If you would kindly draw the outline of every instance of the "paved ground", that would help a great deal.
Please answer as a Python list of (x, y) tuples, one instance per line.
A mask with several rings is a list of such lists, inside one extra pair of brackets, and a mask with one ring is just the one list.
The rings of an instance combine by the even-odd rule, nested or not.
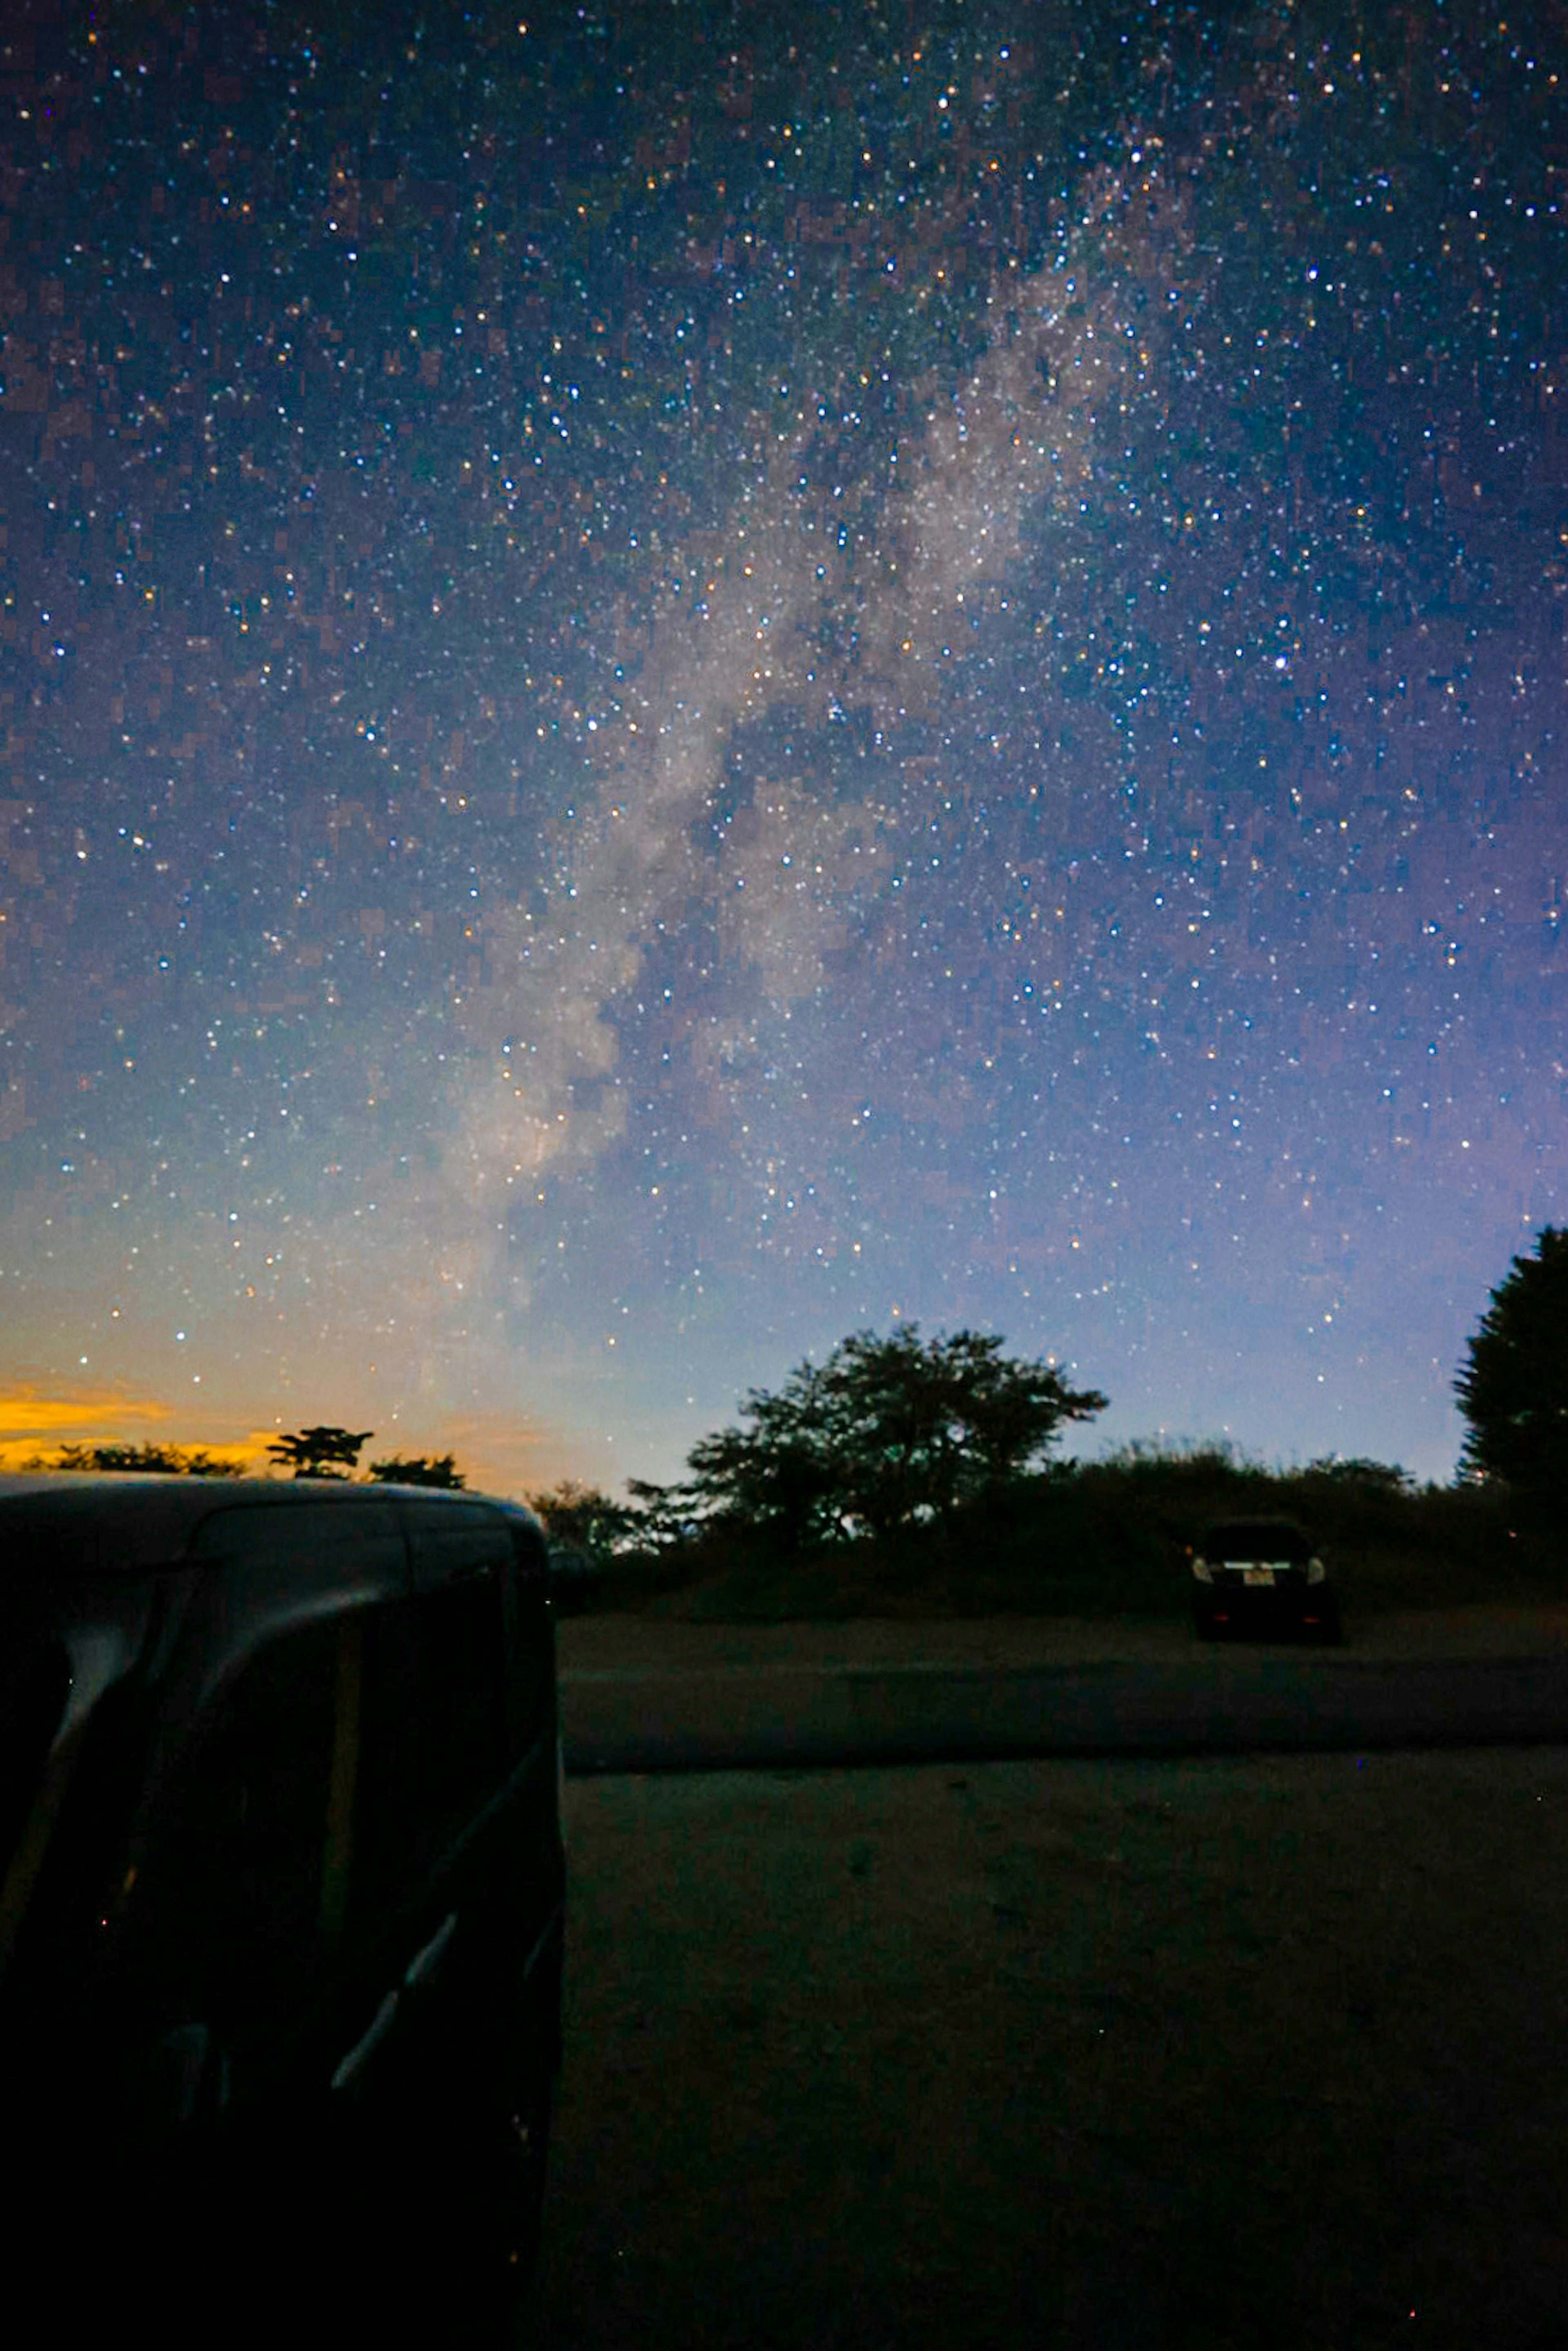
[(1254, 1641), (1200, 1644), (1185, 1625), (1042, 1620), (909, 1626), (867, 1621), (845, 1625), (742, 1628), (645, 1625), (628, 1618), (579, 1619), (561, 1627), (562, 1717), (569, 1773), (894, 1763), (1036, 1755), (1257, 1752), (1568, 1740), (1568, 1611), (1490, 1611), (1381, 1621), (1341, 1648)]
[(1568, 1751), (1523, 1749), (1420, 1754), (986, 1763), (889, 1771), (685, 1774), (568, 1782), (571, 1881), (566, 2059), (542, 2281), (542, 2340), (557, 2351), (634, 2343), (641, 2351), (1552, 2351), (1568, 2338)]
[[(565, 2065), (540, 2287), (540, 2340), (553, 2351), (634, 2343), (641, 2351), (1552, 2351), (1568, 2338), (1568, 1747), (1420, 1752), (983, 1761), (894, 1770), (726, 1771), (569, 1779), (570, 1920)], [(725, 1628), (580, 1619), (560, 1627), (564, 1705), (631, 1708), (660, 1689), (733, 1711), (744, 1690), (956, 1672), (973, 1680), (1125, 1667), (1133, 1683), (1200, 1666), (1240, 1688), (1273, 1658), (1256, 1646), (1201, 1653), (1184, 1627), (1036, 1625)], [(1349, 1686), (1355, 1669), (1550, 1667), (1568, 1654), (1568, 1610), (1471, 1611), (1358, 1628), (1323, 1667)]]
[[(1159, 1662), (1204, 1655), (1224, 1661), (1271, 1653), (1271, 1645), (1243, 1641), (1205, 1648), (1184, 1618), (1165, 1621), (1017, 1617), (911, 1624), (863, 1618), (841, 1625), (707, 1625), (608, 1615), (569, 1618), (558, 1625), (559, 1662), (564, 1680), (585, 1675), (791, 1664), (844, 1667), (937, 1662), (957, 1666), (1025, 1667), (1113, 1660)], [(1567, 1604), (1555, 1606), (1490, 1606), (1350, 1618), (1343, 1648), (1320, 1653), (1326, 1660), (1505, 1658), (1568, 1654)]]

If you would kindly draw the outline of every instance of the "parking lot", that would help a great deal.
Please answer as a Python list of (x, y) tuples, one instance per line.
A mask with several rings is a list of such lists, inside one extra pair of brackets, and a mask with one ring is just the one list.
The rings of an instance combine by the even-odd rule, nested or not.
[(1562, 2184), (1568, 2148), (1568, 1750), (1525, 1748), (1436, 1753), (1013, 1761), (852, 1771), (599, 1778), (568, 1783), (571, 1880), (566, 2053), (540, 2292), (542, 2340), (554, 2346), (1059, 2345), (1077, 2351), (1316, 2346), (1539, 2346), (1563, 2340), (1568, 2294)]

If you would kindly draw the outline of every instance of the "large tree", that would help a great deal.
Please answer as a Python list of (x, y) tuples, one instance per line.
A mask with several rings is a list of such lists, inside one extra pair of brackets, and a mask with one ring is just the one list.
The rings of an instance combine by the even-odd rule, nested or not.
[(1469, 1428), (1461, 1464), (1472, 1476), (1505, 1482), (1523, 1494), (1542, 1499), (1568, 1495), (1568, 1231), (1548, 1225), (1539, 1234), (1533, 1258), (1513, 1257), (1510, 1274), (1491, 1293), (1491, 1303), (1469, 1343), (1469, 1359), (1454, 1383)]
[(822, 1364), (801, 1364), (776, 1394), (754, 1390), (742, 1403), (739, 1425), (702, 1439), (688, 1457), (694, 1488), (711, 1510), (746, 1520), (791, 1550), (845, 1532), (864, 1531), (883, 1540), (907, 1528), (950, 1520), (964, 1505), (998, 1496), (1047, 1450), (1065, 1421), (1087, 1418), (1108, 1401), (1096, 1391), (1071, 1391), (1052, 1364), (1008, 1358), (998, 1337), (965, 1331), (922, 1343), (917, 1324), (907, 1323), (884, 1339), (860, 1332), (842, 1340)]
[(627, 1479), (626, 1489), (630, 1498), (627, 1531), (632, 1548), (659, 1552), (676, 1548), (698, 1533), (702, 1517), (702, 1499), (690, 1486)]
[(726, 1428), (698, 1441), (687, 1457), (692, 1497), (711, 1514), (739, 1520), (791, 1553), (841, 1530), (844, 1499), (821, 1369), (806, 1364), (797, 1368), (778, 1394), (752, 1390), (739, 1408), (743, 1426)]

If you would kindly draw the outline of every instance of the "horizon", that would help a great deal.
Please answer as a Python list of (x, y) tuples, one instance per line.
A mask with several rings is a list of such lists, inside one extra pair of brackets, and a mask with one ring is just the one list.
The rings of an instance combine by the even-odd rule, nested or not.
[[(10, 1433), (18, 1397), (0, 1395), (0, 1475), (54, 1468), (47, 1456), (67, 1447), (156, 1446), (182, 1455), (203, 1453), (242, 1463), (242, 1475), (289, 1479), (295, 1474), (270, 1458), (267, 1447), (281, 1434), (312, 1426), (347, 1426), (347, 1422), (318, 1423), (305, 1416), (235, 1435), (179, 1436), (163, 1406), (153, 1402), (119, 1413), (108, 1399), (85, 1413), (66, 1399), (24, 1398), (32, 1434)], [(1313, 1460), (1375, 1460), (1403, 1472), (1418, 1488), (1450, 1488), (1464, 1482), (1458, 1456), (1447, 1478), (1425, 1477), (1407, 1463), (1364, 1454), (1262, 1455), (1228, 1432), (1191, 1432), (1163, 1426), (1113, 1437), (1088, 1424), (1067, 1422), (1054, 1434), (1033, 1467), (1091, 1466), (1145, 1455), (1166, 1460), (1218, 1453), (1239, 1468), (1281, 1479), (1305, 1473)], [(681, 1483), (685, 1459), (654, 1479), (634, 1469), (612, 1489), (565, 1467), (485, 1475), (486, 1467), (507, 1458), (501, 1449), (465, 1451), (461, 1437), (404, 1436), (384, 1446), (372, 1429), (361, 1449), (363, 1456), (350, 1474), (364, 1479), (376, 1458), (423, 1459), (453, 1455), (456, 1469), (471, 1490), (541, 1494), (566, 1483), (595, 1486), (619, 1499), (631, 1480), (675, 1487)], [(521, 1432), (513, 1458), (524, 1459), (530, 1449), (528, 1432)]]

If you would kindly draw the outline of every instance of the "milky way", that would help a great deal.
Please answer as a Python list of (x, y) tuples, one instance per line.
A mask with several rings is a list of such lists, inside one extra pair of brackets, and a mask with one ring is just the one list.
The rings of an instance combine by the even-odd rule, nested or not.
[[(918, 388), (876, 490), (844, 508), (841, 487), (813, 479), (815, 444), (845, 417), (835, 398), (809, 394), (795, 429), (760, 442), (758, 479), (707, 546), (684, 548), (643, 630), (616, 649), (614, 715), (586, 721), (595, 734), (591, 804), (560, 836), (561, 874), (540, 917), (487, 919), (488, 981), (466, 1023), (504, 1056), (499, 1109), (493, 1087), (470, 1114), (468, 1149), (476, 1185), (505, 1162), (508, 1132), (520, 1135), (515, 1175), (597, 1152), (625, 1133), (625, 1096), (617, 1089), (586, 1114), (575, 1111), (575, 1087), (610, 1076), (618, 1058), (603, 1009), (636, 983), (647, 947), (687, 919), (695, 901), (711, 908), (720, 963), (752, 973), (769, 1010), (815, 993), (862, 896), (878, 889), (879, 835), (893, 811), (861, 799), (828, 798), (806, 781), (755, 779), (747, 815), (704, 854), (691, 836), (719, 787), (736, 730), (785, 707), (806, 734), (841, 719), (852, 696), (888, 731), (931, 720), (940, 666), (960, 655), (971, 615), (1019, 572), (1023, 528), (1078, 510), (1093, 483), (1093, 441), (1103, 409), (1120, 414), (1149, 377), (1152, 360), (1129, 321), (1127, 215), (1134, 215), (1150, 292), (1171, 205), (1138, 149), (1127, 175), (1092, 174), (1078, 191), (1076, 226), (1056, 273), (1002, 277), (988, 287), (979, 317), (993, 335), (957, 385)], [(712, 1049), (722, 1057), (753, 1042), (751, 1021), (721, 1024)]]
[(1447, 1476), (1459, 1439), (1448, 1384), (1490, 1285), (1562, 1203), (1563, 607), (1568, 571), (1560, 13), (1429, 5), (1384, 26), (1352, 8), (856, 11), (415, 12), (114, 7), (64, 28), (37, 10), (6, 45), (0, 153), (5, 744), (0, 1168), (6, 1434), (163, 1431), (207, 1442), (300, 1419), (341, 1419), (510, 1484), (558, 1468), (664, 1476), (740, 1393), (862, 1324), (990, 1327), (1110, 1393), (1103, 1436), (1225, 1436), (1271, 1458), (1370, 1451)]

